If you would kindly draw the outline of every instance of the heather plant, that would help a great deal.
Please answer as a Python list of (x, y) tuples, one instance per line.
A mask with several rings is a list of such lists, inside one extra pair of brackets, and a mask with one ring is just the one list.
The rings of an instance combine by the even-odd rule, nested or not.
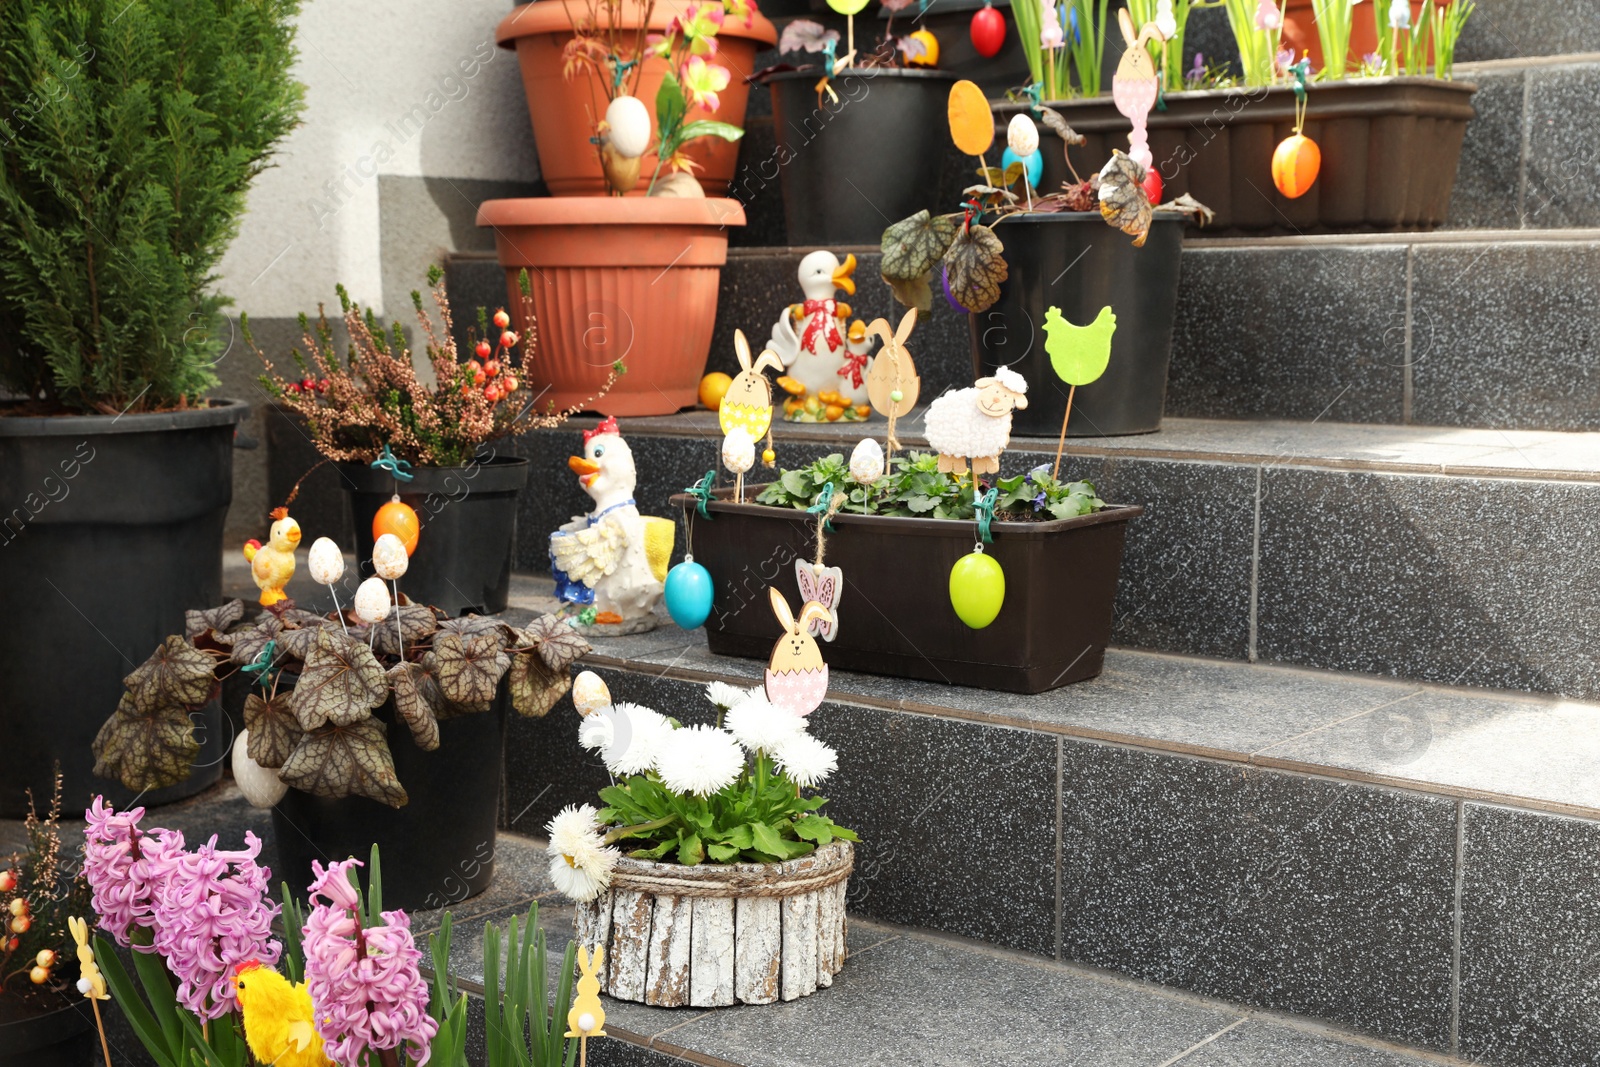
[[(28, 846), (11, 860), (0, 856), (0, 1000), (21, 1000), (25, 1006), (31, 994), (56, 994), (68, 988), (71, 937), (68, 930), (67, 918), (82, 911), (87, 899), (87, 887), (71, 864), (63, 861), (59, 829), (62, 780), (58, 770), (50, 805), (44, 817), (40, 817), (29, 792), (29, 813), (25, 821)], [(54, 997), (45, 1004), (54, 1007)]]
[(472, 357), (462, 359), (454, 339), (452, 314), (441, 270), (433, 265), (427, 278), (440, 321), (436, 326), (417, 290), (411, 296), (433, 378), (429, 384), (419, 372), (403, 328), (397, 321), (385, 329), (371, 310), (352, 300), (343, 286), (336, 287), (349, 346), (341, 360), (332, 327), (320, 307), (316, 323), (300, 315), (304, 347), (290, 354), (298, 373), (287, 378), (255, 344), (246, 316), (241, 319), (241, 332), (265, 365), (262, 386), (303, 419), (316, 449), (329, 460), (371, 462), (389, 449), (395, 457), (413, 464), (456, 467), (471, 462), (485, 442), (536, 428), (553, 428), (606, 393), (624, 368), (617, 363), (599, 393), (564, 411), (537, 408), (537, 398), (523, 390), (523, 377), (536, 344), (536, 325), (528, 273), (520, 273), (523, 335), (510, 329), (511, 319), (502, 308), (491, 318), (480, 308), (478, 328), (471, 332)]
[(219, 320), (228, 298), (215, 291), (216, 267), (235, 234), (251, 180), (268, 165), (274, 146), (296, 125), (303, 88), (290, 77), (298, 0), (11, 0), (0, 20), (0, 387), (26, 398), (26, 413), (154, 411), (193, 406), (216, 381), (211, 369), (221, 350)]

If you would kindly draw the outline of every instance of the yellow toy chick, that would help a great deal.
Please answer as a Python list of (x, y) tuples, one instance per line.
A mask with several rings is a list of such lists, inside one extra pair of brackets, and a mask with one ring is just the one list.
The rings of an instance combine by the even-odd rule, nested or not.
[(233, 981), (242, 1013), (247, 1044), (258, 1062), (276, 1067), (331, 1067), (331, 1062), (324, 1053), (322, 1040), (313, 1023), (314, 1011), (311, 997), (304, 983), (295, 984), (273, 970), (255, 962), (240, 964)]
[(294, 554), (300, 542), (302, 534), (297, 522), (288, 515), (286, 508), (280, 507), (271, 512), (271, 517), (275, 520), (270, 528), (268, 544), (263, 547), (255, 538), (247, 541), (243, 549), (244, 556), (251, 564), (252, 577), (262, 592), (258, 602), (263, 606), (270, 606), (287, 598), (282, 589), (294, 575), (296, 566)]

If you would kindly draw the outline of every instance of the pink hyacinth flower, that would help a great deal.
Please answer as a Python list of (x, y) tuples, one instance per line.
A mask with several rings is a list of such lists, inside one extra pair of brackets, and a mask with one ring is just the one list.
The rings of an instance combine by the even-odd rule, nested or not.
[[(184, 852), (183, 834), (161, 828), (142, 832), (138, 826), (145, 809), (138, 807), (118, 813), (98, 795), (86, 811), (84, 875), (91, 889), (92, 905), (99, 918), (99, 926), (123, 946), (129, 946), (134, 929), (153, 927), (152, 915), (160, 886)], [(157, 951), (151, 946), (133, 946), (140, 951)]]
[(270, 930), (280, 908), (268, 900), (270, 870), (255, 863), (262, 842), (247, 830), (244, 851), (217, 850), (215, 836), (193, 852), (179, 856), (158, 891), (153, 912), (155, 945), (179, 983), (176, 995), (180, 1004), (201, 1018), (216, 1019), (238, 1007), (232, 980), (236, 966), (253, 959), (268, 967), (276, 965), (283, 949)]

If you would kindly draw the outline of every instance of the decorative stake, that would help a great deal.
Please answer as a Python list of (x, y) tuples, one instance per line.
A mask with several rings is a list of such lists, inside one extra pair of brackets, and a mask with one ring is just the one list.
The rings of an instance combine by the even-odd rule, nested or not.
[(753, 466), (755, 459), (755, 443), (742, 428), (736, 427), (725, 436), (722, 448), (722, 462), (729, 471), (735, 474), (736, 479), (735, 492), (735, 502), (743, 504), (743, 476)]
[(390, 612), (390, 595), (381, 578), (375, 576), (367, 578), (358, 588), (354, 598), (354, 606), (357, 616), (369, 625), (369, 649), (374, 645), (377, 626), (387, 619)]
[(784, 631), (774, 646), (764, 677), (765, 694), (772, 704), (802, 718), (808, 715), (820, 705), (827, 692), (828, 669), (815, 640), (809, 631), (812, 620), (823, 618), (832, 621), (828, 608), (816, 601), (806, 601), (798, 618), (793, 615), (784, 596), (769, 586), (769, 598), (775, 615)]
[(329, 589), (344, 632), (348, 637), (348, 629), (337, 596), (336, 584), (341, 580), (345, 569), (344, 555), (335, 542), (327, 537), (320, 537), (312, 544), (308, 557), (308, 566), (313, 580)]
[(1146, 24), (1136, 36), (1127, 8), (1118, 10), (1118, 23), (1127, 46), (1113, 77), (1112, 96), (1117, 110), (1132, 123), (1133, 128), (1129, 136), (1130, 149), (1128, 155), (1147, 171), (1154, 163), (1149, 147), (1147, 131), (1148, 112), (1154, 107), (1159, 91), (1159, 83), (1145, 43), (1161, 36), (1155, 23)]
[(718, 423), (725, 435), (736, 429), (742, 429), (753, 442), (767, 436), (767, 445), (762, 460), (770, 467), (772, 451), (771, 426), (773, 418), (773, 405), (771, 385), (762, 372), (768, 367), (782, 373), (784, 363), (775, 352), (765, 350), (752, 362), (749, 345), (743, 331), (735, 329), (735, 352), (741, 368), (724, 395), (718, 410)]
[(581, 945), (577, 947), (576, 957), (581, 974), (576, 984), (577, 991), (567, 1017), (568, 1029), (563, 1036), (568, 1038), (575, 1037), (580, 1041), (580, 1067), (586, 1067), (587, 1039), (608, 1036), (604, 1030), (605, 1014), (599, 995), (600, 988), (599, 969), (604, 957), (604, 947), (597, 945), (592, 951)]
[(88, 938), (88, 925), (82, 917), (69, 916), (68, 925), (77, 947), (76, 954), (80, 967), (80, 978), (77, 984), (78, 991), (90, 1001), (99, 1034), (106, 1067), (112, 1067), (107, 1038), (98, 1001), (109, 999), (104, 978), (100, 972)]
[(1031, 118), (1025, 113), (1019, 113), (1012, 118), (1008, 128), (1008, 147), (1011, 153), (1015, 154), (1022, 166), (1023, 178), (1029, 212), (1033, 209), (1031, 194), (1032, 184), (1028, 176), (1028, 162), (1035, 152), (1039, 150), (1039, 135), (1037, 127)]
[(1027, 383), (1016, 371), (1000, 366), (993, 376), (978, 379), (972, 387), (947, 392), (930, 403), (925, 419), (925, 431), (929, 444), (938, 454), (938, 470), (943, 473), (966, 474), (970, 460), (973, 475), (998, 474), (1000, 456), (1009, 444), (1013, 410), (1027, 408)]
[(1092, 383), (1103, 375), (1109, 363), (1112, 339), (1117, 323), (1116, 315), (1110, 306), (1103, 307), (1092, 324), (1080, 327), (1065, 319), (1057, 306), (1047, 308), (1044, 322), (1045, 346), (1056, 374), (1070, 386), (1052, 477), (1059, 480), (1059, 471), (1075, 390), (1078, 386)]
[(904, 344), (917, 323), (917, 309), (913, 307), (907, 311), (892, 334), (887, 319), (875, 319), (867, 328), (867, 334), (879, 336), (883, 345), (866, 373), (869, 400), (873, 408), (888, 419), (886, 442), (885, 468), (899, 444), (895, 435), (896, 418), (906, 415), (915, 407), (920, 391), (920, 378), (917, 374), (911, 354)]
[(846, 69), (852, 64), (856, 51), (854, 43), (854, 16), (866, 7), (868, 0), (828, 0), (829, 7), (835, 11), (847, 15), (847, 51), (845, 56), (837, 60), (828, 70), (829, 77), (835, 75), (841, 70)]
[(399, 659), (404, 660), (402, 615), (397, 585), (398, 577), (403, 576), (408, 567), (408, 557), (404, 545), (398, 537), (391, 533), (386, 533), (377, 538), (374, 546), (372, 560), (377, 577), (390, 581), (393, 591)]

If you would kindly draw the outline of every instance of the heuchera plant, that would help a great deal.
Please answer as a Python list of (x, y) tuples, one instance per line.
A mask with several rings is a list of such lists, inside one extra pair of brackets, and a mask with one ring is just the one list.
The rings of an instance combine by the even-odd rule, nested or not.
[(157, 789), (186, 780), (201, 746), (190, 716), (215, 696), (221, 679), (243, 669), (261, 681), (244, 706), (250, 759), (276, 771), (284, 784), (321, 797), (365, 796), (397, 808), (409, 799), (395, 772), (385, 724), (372, 714), (392, 697), (398, 722), (404, 722), (418, 748), (431, 751), (439, 746), (439, 720), (488, 711), (503, 677), (508, 680), (513, 710), (530, 717), (544, 716), (570, 687), (566, 666), (590, 649), (586, 641), (555, 615), (542, 616), (523, 629), (477, 615), (443, 620), (430, 608), (408, 603), (397, 608), (399, 633), (393, 616), (374, 628), (298, 609), (288, 599), (243, 625), (244, 603), (237, 599), (215, 609), (188, 612), (185, 635), (170, 635), (146, 662), (123, 680), (127, 691), (95, 739), (96, 773), (135, 790)]

